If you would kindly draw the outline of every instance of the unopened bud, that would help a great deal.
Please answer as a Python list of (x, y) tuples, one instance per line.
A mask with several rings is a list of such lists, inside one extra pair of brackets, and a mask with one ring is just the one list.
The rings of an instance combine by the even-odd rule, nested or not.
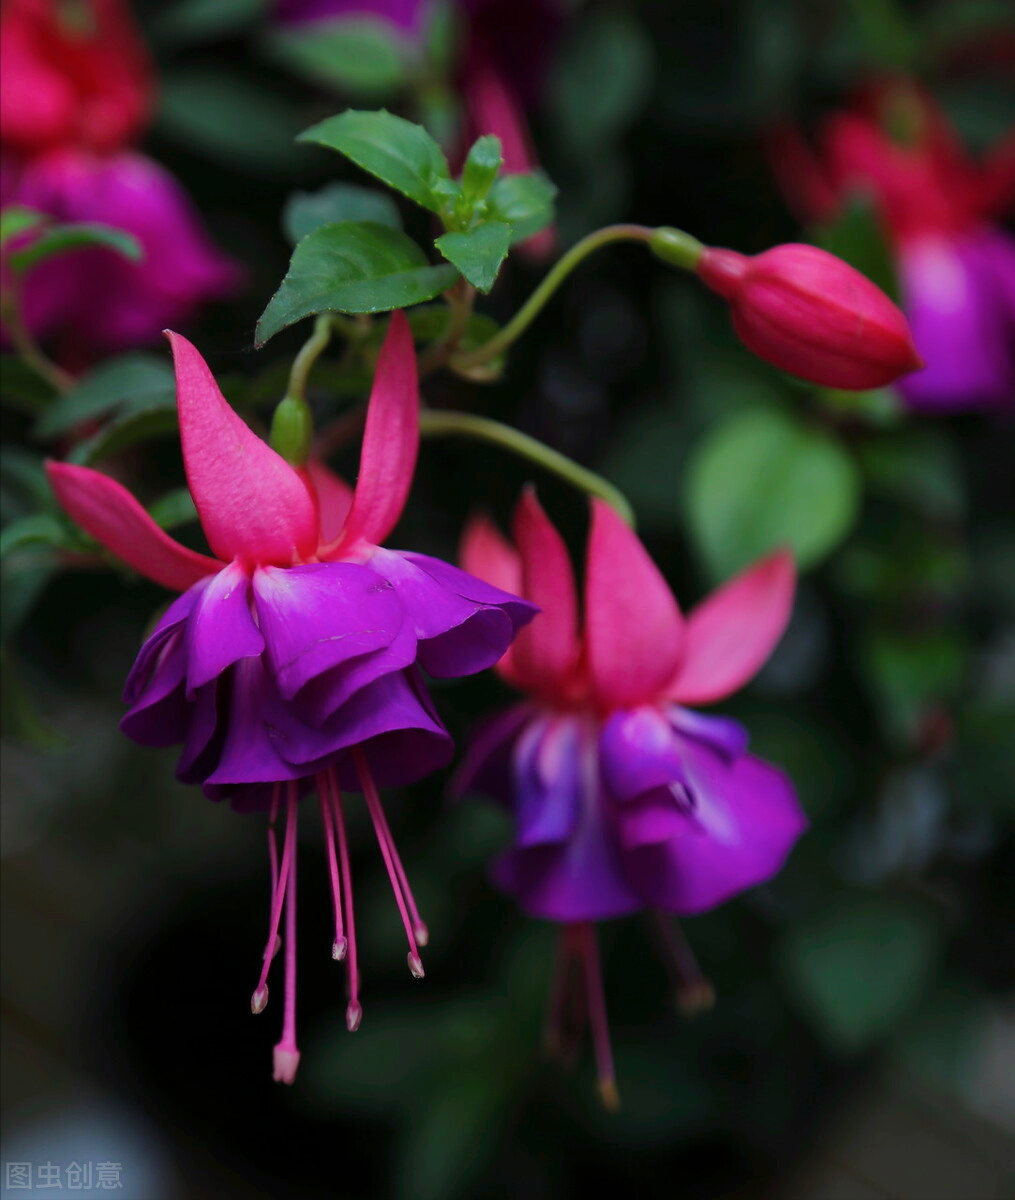
[(473, 202), (484, 198), (495, 180), (503, 162), (500, 138), (493, 135), (486, 135), (477, 139), (470, 149), (464, 165), (462, 177), (462, 187), (464, 195)]
[(313, 436), (313, 418), (308, 404), (303, 398), (289, 395), (283, 398), (275, 409), (272, 420), (270, 434), (270, 443), (273, 449), (293, 466), (300, 467), (305, 465), (309, 457)]
[(827, 387), (861, 390), (881, 387), (924, 365), (913, 343), (911, 331), (901, 310), (868, 278), (832, 254), (809, 244), (782, 244), (751, 258), (731, 250), (710, 248), (702, 254), (695, 271), (704, 283), (729, 301), (734, 328), (750, 351), (782, 370)]

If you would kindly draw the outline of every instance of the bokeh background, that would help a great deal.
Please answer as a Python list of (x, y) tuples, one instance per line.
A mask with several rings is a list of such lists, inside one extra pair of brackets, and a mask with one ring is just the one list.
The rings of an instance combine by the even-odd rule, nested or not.
[[(524, 919), (486, 883), (484, 867), (508, 834), (505, 816), (479, 801), (447, 802), (440, 777), (390, 798), (389, 814), (431, 936), (425, 982), (411, 981), (382, 865), (363, 813), (353, 821), (366, 1014), (355, 1036), (344, 1032), (342, 982), (327, 953), (331, 937), (323, 844), (309, 821), (301, 834), (301, 1073), (291, 1089), (270, 1082), (274, 1018), (248, 1014), (268, 905), (263, 826), (174, 783), (171, 755), (135, 748), (117, 733), (120, 687), (161, 592), (103, 568), (67, 569), (30, 547), (4, 563), (3, 984), (4, 1161), (122, 1160), (124, 1196), (159, 1197), (578, 1197), (595, 1193), (837, 1200), (1001, 1200), (1015, 1195), (1015, 760), (1015, 436), (1000, 414), (907, 416), (894, 396), (822, 397), (751, 358), (733, 338), (723, 304), (633, 246), (608, 249), (580, 268), (513, 352), (503, 380), (484, 388), (442, 373), (426, 383), (427, 399), (509, 420), (605, 474), (635, 502), (643, 537), (686, 605), (782, 536), (809, 547), (793, 623), (769, 667), (726, 711), (748, 723), (756, 752), (790, 770), (813, 825), (773, 883), (683, 927), (719, 998), (713, 1012), (685, 1021), (650, 926), (632, 917), (600, 931), (622, 1109), (599, 1111), (587, 1047), (568, 1073), (540, 1057), (540, 1032), (554, 930)], [(1015, 115), (1015, 29), (1007, 3), (778, 0), (591, 2), (570, 4), (530, 114), (539, 161), (557, 185), (560, 246), (611, 220), (680, 225), (707, 242), (751, 252), (805, 236), (776, 187), (764, 135), (786, 117), (811, 127), (870, 77), (907, 71), (928, 86), (974, 154), (1010, 133)], [(310, 69), (277, 53), (264, 7), (251, 0), (145, 1), (136, 8), (158, 66), (158, 113), (144, 148), (185, 184), (219, 245), (245, 268), (243, 287), (230, 302), (208, 306), (187, 330), (216, 370), (274, 399), (271, 368), (301, 343), (299, 329), (254, 352), (252, 327), (289, 261), (279, 214), (288, 195), (355, 172), (292, 137), (344, 105), (387, 105), (438, 126), (449, 97), (428, 85)], [(413, 505), (391, 544), (452, 556), (464, 517), (480, 502), (503, 521), (531, 469), (496, 450), (443, 441), (424, 445)], [(40, 449), (18, 407), (4, 408), (4, 521), (39, 504), (21, 464)], [(436, 702), (459, 740), (508, 693), (494, 678), (439, 687)], [(546, 268), (515, 256), (483, 308), (503, 320), (529, 292)], [(153, 493), (182, 482), (177, 447), (170, 436), (133, 448)], [(579, 549), (584, 503), (561, 484), (536, 475), (546, 505)], [(876, 228), (863, 214), (835, 232), (839, 252), (867, 261)], [(420, 213), (404, 211), (409, 230), (427, 233)]]

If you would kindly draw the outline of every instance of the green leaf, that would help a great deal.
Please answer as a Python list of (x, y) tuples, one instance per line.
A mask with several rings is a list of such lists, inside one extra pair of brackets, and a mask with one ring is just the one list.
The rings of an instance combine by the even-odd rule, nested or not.
[(38, 374), (31, 366), (15, 355), (3, 355), (0, 359), (0, 395), (10, 408), (33, 417), (43, 410), (55, 393), (53, 385)]
[(507, 255), (511, 240), (511, 226), (501, 221), (488, 221), (466, 232), (446, 234), (436, 239), (435, 245), (472, 285), (482, 292), (489, 292), (496, 280), (501, 265)]
[(562, 48), (557, 64), (551, 98), (562, 141), (579, 156), (602, 149), (619, 138), (647, 101), (653, 86), (654, 65), (652, 44), (641, 26), (634, 17), (618, 10), (600, 9), (574, 25), (572, 37)]
[(175, 393), (169, 392), (163, 395), (154, 394), (132, 405), (91, 438), (77, 445), (69, 457), (69, 461), (83, 465), (89, 465), (138, 443), (175, 432), (178, 427)]
[(860, 475), (855, 463), (839, 443), (824, 433), (804, 425), (775, 409), (753, 409), (733, 415), (717, 424), (694, 449), (687, 467), (685, 509), (691, 532), (714, 576), (724, 579), (778, 546), (789, 546), (803, 570), (817, 565), (847, 535), (857, 517), (860, 495)]
[(462, 171), (462, 191), (469, 201), (473, 201), (484, 198), (493, 184), (503, 163), (503, 159), (500, 138), (494, 135), (484, 135), (475, 141), (469, 151)]
[(439, 214), (442, 206), (433, 189), (439, 181), (451, 179), (448, 163), (437, 142), (421, 127), (383, 110), (376, 111), (348, 110), (308, 129), (299, 136), (299, 140), (336, 150), (366, 171), (423, 207)]
[(54, 515), (47, 513), (38, 513), (12, 521), (6, 525), (0, 533), (0, 557), (5, 557), (14, 551), (30, 545), (59, 546), (66, 544), (67, 540), (65, 527)]
[(933, 974), (940, 949), (941, 932), (925, 911), (898, 899), (849, 897), (828, 912), (812, 916), (787, 931), (779, 950), (780, 966), (798, 1005), (821, 1035), (835, 1048), (846, 1053), (861, 1051), (890, 1032), (916, 1006)]
[(373, 313), (406, 307), (437, 296), (459, 277), (452, 266), (431, 266), (419, 246), (399, 230), (377, 224), (347, 222), (320, 227), (301, 241), (294, 250), (287, 275), (259, 321), (254, 338), (259, 346), (284, 328), (308, 316), (322, 312)]
[(892, 298), (898, 300), (898, 285), (892, 256), (876, 212), (871, 196), (865, 193), (858, 193), (853, 195), (834, 221), (814, 231), (812, 239), (817, 245), (847, 262), (866, 276)]
[(190, 67), (159, 76), (160, 107), (157, 117), (157, 129), (177, 143), (215, 163), (223, 162), (240, 170), (284, 174), (304, 166), (309, 156), (295, 141), (305, 120), (301, 109), (274, 89), (218, 66), (206, 68)]
[(516, 174), (502, 177), (495, 182), (488, 196), (488, 215), (512, 225), (512, 244), (525, 240), (554, 222), (554, 199), (558, 190), (544, 174), (538, 173)]
[(170, 8), (160, 13), (154, 32), (158, 40), (165, 40), (177, 45), (216, 40), (235, 35), (252, 26), (266, 15), (269, 0), (178, 0)]
[(150, 516), (160, 528), (167, 530), (198, 520), (198, 516), (191, 493), (187, 487), (181, 487), (167, 493), (151, 504), (148, 510)]
[(144, 403), (155, 395), (161, 399), (174, 390), (173, 370), (165, 359), (150, 353), (133, 352), (105, 361), (85, 374), (72, 389), (59, 397), (42, 415), (33, 429), (33, 436), (41, 440), (49, 439), (74, 428), (83, 422), (103, 417), (128, 402)]
[(958, 692), (968, 668), (968, 654), (962, 637), (955, 629), (933, 632), (874, 629), (866, 632), (861, 645), (860, 664), (886, 729), (902, 746), (909, 745), (918, 734), (922, 718), (927, 710)]
[(5, 445), (0, 450), (0, 513), (5, 522), (20, 516), (28, 515), (51, 504), (53, 498), (41, 457), (28, 449), (17, 445)]
[(314, 192), (295, 192), (288, 197), (283, 208), (282, 221), (287, 238), (295, 245), (306, 236), (323, 225), (345, 222), (367, 222), (389, 226), (396, 229), (402, 229), (401, 218), (396, 203), (387, 193), (348, 183), (331, 183)]
[(941, 432), (928, 429), (913, 429), (872, 439), (860, 445), (859, 456), (860, 464), (872, 490), (906, 504), (930, 519), (959, 520), (965, 510), (965, 495), (960, 463), (953, 442)]
[(9, 262), (11, 269), (18, 273), (23, 273), (49, 258), (78, 249), (100, 247), (111, 249), (131, 261), (140, 261), (144, 256), (141, 244), (136, 237), (122, 230), (99, 223), (81, 223), (49, 227), (29, 245), (10, 255)]
[(267, 49), (282, 65), (309, 82), (350, 94), (367, 102), (379, 102), (395, 93), (405, 82), (408, 48), (398, 39), (389, 23), (380, 19), (345, 17), (330, 21), (316, 21), (307, 27), (274, 32), (266, 41)]
[(58, 570), (57, 557), (41, 546), (37, 550), (1, 560), (0, 581), (2, 585), (3, 603), (0, 607), (0, 644), (5, 643), (20, 626)]
[(0, 213), (0, 247), (5, 246), (10, 240), (47, 222), (51, 219), (47, 215), (27, 207), (17, 205), (13, 205), (3, 209)]

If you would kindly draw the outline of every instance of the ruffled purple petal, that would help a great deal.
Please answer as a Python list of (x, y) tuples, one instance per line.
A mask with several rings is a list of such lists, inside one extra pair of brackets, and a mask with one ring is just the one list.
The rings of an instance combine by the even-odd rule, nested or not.
[(682, 738), (681, 752), (694, 809), (674, 825), (674, 836), (665, 842), (628, 851), (624, 859), (645, 905), (685, 914), (708, 910), (742, 891), (771, 879), (779, 870), (807, 823), (789, 780), (779, 769), (748, 755), (733, 763), (702, 743)]
[(564, 842), (574, 833), (580, 815), (586, 768), (582, 751), (582, 728), (575, 719), (550, 714), (532, 721), (517, 740), (513, 756), (513, 774), (515, 793), (515, 845), (520, 848), (543, 844)]
[(185, 696), (186, 659), (183, 630), (178, 625), (158, 632), (148, 642), (158, 641), (154, 659), (150, 649), (147, 657), (148, 679), (142, 687), (135, 681), (130, 690), (134, 701), (120, 723), (121, 730), (139, 744), (162, 749), (184, 739), (187, 730), (188, 712)]
[(916, 239), (901, 248), (899, 263), (904, 306), (917, 347), (927, 364), (924, 369), (904, 378), (898, 385), (912, 408), (940, 412), (987, 407), (1015, 406), (1015, 242), (1002, 230), (988, 229), (956, 241), (940, 237)]
[(469, 792), (475, 792), (492, 798), (510, 806), (515, 798), (512, 762), (514, 746), (521, 731), (538, 711), (528, 702), (516, 705), (487, 719), (474, 734), (449, 785), (449, 794), (456, 799)]
[(266, 713), (281, 709), (282, 705), (271, 679), (259, 658), (242, 659), (231, 668), (228, 677), (220, 682), (229, 692), (223, 701), (225, 733), (217, 764), (203, 782), (214, 785), (230, 785), (290, 780), (298, 778), (306, 772), (284, 758), (277, 748), (272, 728), (266, 723)]
[(282, 695), (289, 700), (313, 678), (339, 665), (390, 646), (402, 627), (404, 619), (403, 605), (391, 584), (367, 567), (355, 563), (335, 562), (285, 568), (263, 567), (255, 571), (253, 588), (257, 613), (267, 652), (266, 657)]
[(150, 635), (143, 644), (125, 682), (123, 697), (124, 703), (131, 707), (137, 702), (148, 683), (164, 648), (171, 635), (186, 621), (210, 580), (201, 580), (179, 596), (170, 604)]
[(679, 740), (666, 716), (655, 707), (646, 706), (631, 710), (620, 710), (609, 718), (602, 729), (599, 739), (599, 761), (605, 785), (615, 799), (622, 802), (631, 801), (644, 794), (671, 784), (685, 782), (685, 775), (681, 760)]
[(666, 711), (667, 718), (675, 730), (709, 746), (732, 761), (746, 753), (749, 742), (749, 733), (743, 725), (731, 718), (702, 713), (673, 704)]
[(413, 553), (377, 549), (369, 560), (369, 567), (390, 581), (405, 605), (420, 643), (417, 660), (422, 668), (434, 677), (449, 678), (472, 674), (492, 666), (500, 659), (519, 629), (529, 622), (537, 612), (534, 606), (437, 559)]
[(234, 562), (212, 577), (204, 588), (186, 622), (187, 684), (189, 694), (218, 677), (229, 667), (241, 659), (260, 655), (266, 645), (249, 609), (250, 574), (240, 563)]

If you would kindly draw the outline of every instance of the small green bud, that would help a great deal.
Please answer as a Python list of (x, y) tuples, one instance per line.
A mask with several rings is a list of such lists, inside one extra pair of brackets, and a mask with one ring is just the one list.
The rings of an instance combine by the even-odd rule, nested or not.
[(462, 185), (465, 195), (471, 199), (478, 200), (484, 198), (495, 180), (503, 162), (500, 139), (492, 134), (481, 137), (472, 145), (463, 168)]
[(269, 439), (272, 447), (293, 466), (300, 467), (305, 465), (309, 457), (314, 431), (312, 413), (305, 399), (293, 396), (285, 396), (277, 406), (273, 415)]
[(705, 249), (704, 245), (690, 235), (676, 228), (663, 226), (654, 230), (648, 244), (650, 249), (655, 256), (667, 264), (694, 272)]

